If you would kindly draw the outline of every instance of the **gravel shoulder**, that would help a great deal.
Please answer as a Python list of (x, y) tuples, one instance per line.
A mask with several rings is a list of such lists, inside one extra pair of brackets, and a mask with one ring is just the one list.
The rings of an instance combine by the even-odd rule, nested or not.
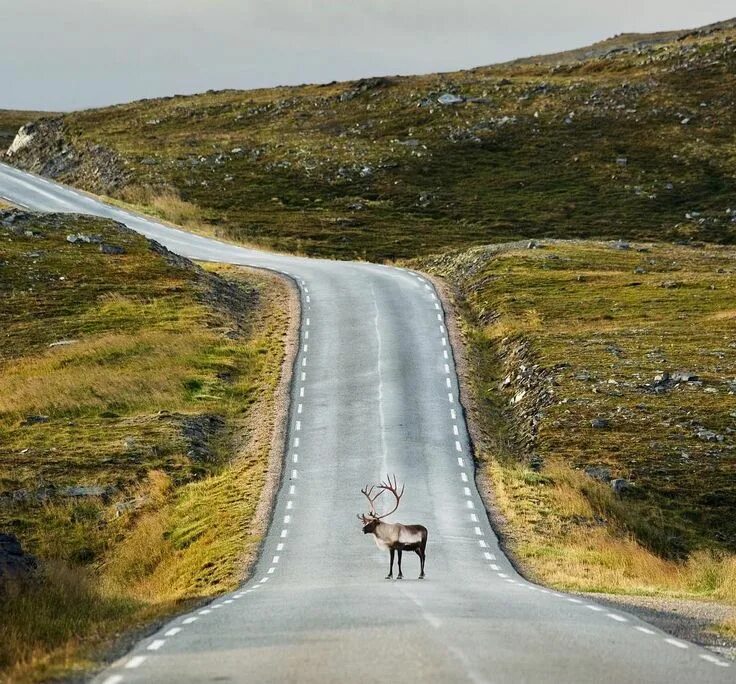
[(730, 638), (714, 631), (716, 626), (728, 619), (736, 617), (736, 607), (719, 603), (686, 599), (618, 595), (591, 593), (579, 594), (587, 597), (602, 605), (627, 611), (676, 637), (687, 640), (707, 648), (732, 661), (736, 661), (736, 639)]

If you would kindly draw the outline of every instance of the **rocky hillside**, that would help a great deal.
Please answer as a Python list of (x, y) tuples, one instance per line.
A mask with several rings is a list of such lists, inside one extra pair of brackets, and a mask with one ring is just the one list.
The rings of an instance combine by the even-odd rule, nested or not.
[(20, 127), (26, 124), (44, 116), (50, 116), (46, 113), (25, 111), (4, 110), (0, 110), (0, 157), (10, 147), (17, 135)]
[(249, 91), (210, 92), (190, 97), (176, 96), (75, 113), (26, 129), (6, 160), (149, 208), (169, 218), (185, 215), (191, 227), (271, 248), (347, 258), (389, 259), (435, 252), (450, 246), (473, 245), (526, 237), (591, 237), (732, 243), (736, 238), (736, 142), (736, 29), (733, 21), (699, 30), (649, 37), (621, 37), (573, 54), (427, 76), (374, 78), (351, 82)]
[(0, 640), (0, 681), (37, 681), (86, 664), (96, 644), (125, 629), (175, 609), (180, 603), (216, 593), (234, 584), (244, 572), (243, 557), (254, 549), (261, 531), (253, 516), (266, 477), (275, 412), (275, 394), (284, 357), (287, 292), (273, 277), (232, 269), (220, 275), (205, 270), (111, 221), (75, 215), (37, 215), (15, 211), (0, 211), (0, 514), (0, 622), (14, 625)]
[(539, 577), (574, 589), (636, 593), (677, 593), (736, 601), (736, 530), (736, 307), (736, 248), (718, 246), (700, 247), (645, 243), (546, 240), (481, 247), (421, 260), (413, 264), (445, 278), (453, 287), (463, 315), (469, 365), (466, 379), (481, 479), (507, 522), (506, 538), (522, 564)]

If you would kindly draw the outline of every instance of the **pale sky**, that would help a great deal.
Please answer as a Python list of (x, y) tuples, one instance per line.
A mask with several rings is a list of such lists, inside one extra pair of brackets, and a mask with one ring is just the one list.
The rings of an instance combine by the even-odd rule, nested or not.
[(736, 16), (734, 0), (399, 0), (0, 0), (0, 108), (66, 110), (123, 102), (141, 98), (226, 88), (242, 88), (351, 79), (374, 75), (427, 73), (484, 65), (513, 58), (579, 47), (621, 32), (645, 32), (698, 26)]

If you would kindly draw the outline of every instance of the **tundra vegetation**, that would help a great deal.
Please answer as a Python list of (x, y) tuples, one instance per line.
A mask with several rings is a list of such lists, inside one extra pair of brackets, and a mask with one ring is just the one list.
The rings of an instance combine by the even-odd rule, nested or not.
[[(714, 29), (605, 43), (581, 53), (558, 55), (554, 63), (541, 59), (424, 76), (373, 78), (354, 82), (169, 97), (71, 113), (58, 120), (52, 135), (40, 135), (10, 161), (153, 210), (228, 239), (317, 256), (383, 260), (433, 253), (446, 248), (506, 241), (520, 237), (591, 237), (658, 240), (703, 240), (732, 244), (736, 237), (735, 208), (736, 28), (728, 22)], [(79, 151), (77, 166), (68, 160), (71, 147)]]
[[(736, 602), (734, 453), (736, 356), (734, 333), (734, 242), (736, 238), (736, 21), (702, 29), (649, 36), (621, 36), (583, 50), (451, 73), (160, 98), (40, 120), (28, 130), (25, 146), (6, 160), (225, 239), (308, 255), (384, 261), (422, 257), (411, 263), (446, 278), (455, 292), (467, 347), (467, 386), (474, 413), (480, 482), (490, 488), (511, 553), (533, 576), (562, 588), (640, 594), (662, 593)], [(149, 315), (181, 316), (179, 300), (167, 314), (151, 307)], [(210, 396), (208, 381), (190, 391)], [(110, 315), (122, 307), (111, 295)], [(538, 241), (541, 249), (526, 249), (528, 240)]]
[(0, 383), (4, 389), (0, 398), (0, 530), (14, 535), (38, 561), (38, 571), (0, 588), (0, 681), (36, 681), (84, 669), (113, 636), (235, 586), (260, 538), (254, 514), (265, 479), (275, 418), (274, 391), (281, 377), (287, 323), (284, 286), (272, 276), (231, 268), (206, 271), (110, 221), (86, 217), (0, 213)]
[[(419, 260), (413, 264), (446, 279), (456, 294), (467, 353), (466, 383), (481, 486), (499, 511), (498, 521), (512, 555), (531, 576), (560, 589), (713, 599), (736, 603), (736, 252), (730, 247), (557, 240), (482, 247)], [(720, 626), (736, 635), (736, 622)]]

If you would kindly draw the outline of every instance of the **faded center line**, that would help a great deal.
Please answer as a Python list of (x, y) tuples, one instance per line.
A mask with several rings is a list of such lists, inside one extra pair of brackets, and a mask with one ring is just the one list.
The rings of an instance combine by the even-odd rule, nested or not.
[(385, 429), (385, 420), (383, 400), (382, 352), (382, 341), (379, 324), (379, 312), (374, 284), (372, 283), (371, 288), (375, 313), (374, 320), (374, 325), (377, 342), (377, 357), (378, 397), (379, 425), (381, 438), (382, 460), (381, 474), (388, 472), (388, 460)]

